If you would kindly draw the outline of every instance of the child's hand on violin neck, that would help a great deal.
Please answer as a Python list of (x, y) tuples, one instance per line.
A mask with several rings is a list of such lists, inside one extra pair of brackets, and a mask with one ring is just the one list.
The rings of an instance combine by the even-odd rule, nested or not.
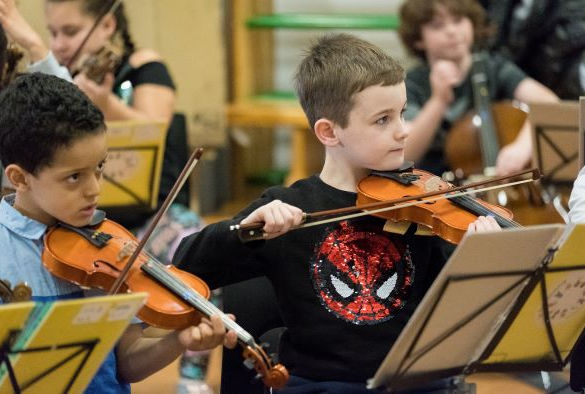
[(479, 216), (475, 221), (469, 224), (468, 228), (467, 233), (473, 233), (488, 232), (501, 231), (501, 228), (493, 216)]
[[(203, 318), (197, 326), (189, 327), (178, 332), (179, 343), (187, 349), (195, 351), (200, 350), (208, 350), (222, 344), (231, 349), (235, 347), (237, 343), (237, 334), (233, 331), (226, 331), (225, 327), (220, 316), (215, 315), (208, 318)], [(227, 315), (233, 320), (235, 320), (234, 315)]]
[(239, 224), (260, 223), (264, 223), (263, 229), (264, 235), (264, 239), (271, 239), (284, 234), (294, 226), (300, 225), (303, 221), (303, 212), (301, 209), (285, 203), (279, 200), (275, 200), (265, 205), (260, 207), (254, 211)]

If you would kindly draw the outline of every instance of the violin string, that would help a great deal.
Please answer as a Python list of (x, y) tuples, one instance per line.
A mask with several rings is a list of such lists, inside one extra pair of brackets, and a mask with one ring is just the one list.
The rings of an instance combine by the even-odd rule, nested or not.
[(113, 294), (117, 293), (121, 285), (141, 251), (146, 245), (155, 228), (178, 194), (181, 188), (184, 184), (188, 176), (200, 160), (203, 150), (201, 147), (194, 150), (185, 166), (182, 170), (163, 203), (147, 227), (141, 240), (117, 278), (109, 291), (109, 294)]
[(159, 272), (163, 274), (165, 277), (175, 281), (175, 285), (182, 289), (181, 293), (188, 296), (187, 302), (193, 302), (193, 306), (197, 307), (201, 311), (209, 317), (215, 314), (220, 316), (227, 329), (235, 331), (240, 340), (249, 345), (255, 345), (253, 337), (245, 330), (225, 314), (211, 302), (190, 287), (185, 285), (182, 281), (166, 269), (164, 265), (159, 262), (154, 264), (159, 266)]
[(485, 216), (492, 215), (497, 220), (499, 224), (506, 228), (521, 227), (520, 224), (512, 220), (507, 219), (496, 212), (489, 209), (477, 201), (473, 197), (467, 196), (463, 196), (459, 197), (451, 198), (455, 203), (469, 209), (472, 213), (476, 213), (481, 216)]
[[(222, 311), (195, 290), (185, 284), (178, 278), (167, 270), (165, 264), (161, 263), (158, 259), (149, 252), (143, 249), (140, 253), (146, 256), (151, 263), (150, 270), (146, 272), (153, 275), (155, 279), (160, 280), (163, 284), (167, 288), (185, 301), (189, 303), (208, 317), (214, 314), (219, 315), (227, 328), (234, 330), (240, 339), (249, 345), (256, 345), (252, 336), (245, 330), (231, 319)], [(135, 240), (129, 240), (116, 235), (112, 235), (113, 239), (123, 242), (131, 242), (136, 248), (137, 244)]]
[(244, 342), (250, 345), (255, 345), (253, 337), (245, 330), (226, 315), (212, 303), (196, 291), (184, 283), (172, 273), (168, 271), (165, 265), (155, 259), (149, 259), (145, 267), (147, 273), (151, 274), (154, 278), (162, 283), (170, 290), (202, 312), (208, 317), (215, 314), (219, 315), (227, 328), (235, 331), (239, 338)]
[[(524, 180), (513, 182), (502, 185), (497, 185), (489, 187), (450, 194), (446, 194), (432, 198), (419, 200), (397, 205), (372, 210), (364, 211), (352, 214), (311, 222), (301, 224), (301, 225), (292, 227), (291, 229), (297, 229), (310, 227), (328, 223), (370, 215), (413, 206), (424, 204), (437, 201), (444, 199), (449, 199), (481, 192), (499, 189), (501, 188), (513, 186), (534, 181), (531, 179)], [(494, 214), (490, 210), (488, 214)]]

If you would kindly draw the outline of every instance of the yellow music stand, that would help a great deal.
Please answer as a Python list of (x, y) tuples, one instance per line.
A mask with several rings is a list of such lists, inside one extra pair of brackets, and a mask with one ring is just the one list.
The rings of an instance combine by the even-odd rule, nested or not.
[(456, 375), (487, 372), (560, 371), (567, 364), (572, 350), (585, 326), (585, 254), (582, 248), (582, 241), (585, 236), (585, 224), (577, 224), (533, 226), (493, 233), (472, 234), (463, 240), (425, 296), (373, 378), (369, 382), (370, 387), (386, 387), (392, 390), (419, 386), (430, 381)]
[(0, 366), (0, 393), (46, 393), (49, 386), (52, 392), (82, 392), (86, 387), (133, 317), (143, 304), (146, 297), (145, 292), (50, 302), (28, 302), (0, 305)]
[(108, 133), (108, 147), (109, 151), (107, 163), (104, 172), (104, 182), (100, 199), (100, 207), (104, 209), (115, 209), (138, 208), (149, 210), (155, 209), (157, 205), (167, 130), (167, 123), (160, 121), (134, 121), (119, 121), (107, 123)]

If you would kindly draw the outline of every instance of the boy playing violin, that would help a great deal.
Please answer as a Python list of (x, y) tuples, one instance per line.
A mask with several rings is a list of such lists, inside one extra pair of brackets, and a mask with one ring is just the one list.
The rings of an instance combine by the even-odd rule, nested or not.
[[(0, 278), (8, 280), (12, 283), (25, 282), (32, 288), (34, 299), (41, 301), (85, 296), (79, 287), (51, 275), (43, 266), (41, 260), (43, 237), (48, 227), (59, 221), (75, 226), (86, 226), (95, 212), (100, 190), (100, 183), (107, 155), (106, 132), (103, 115), (75, 85), (53, 76), (35, 73), (18, 77), (0, 93), (0, 155), (6, 175), (16, 189), (16, 193), (5, 197), (0, 203), (0, 248), (2, 252), (0, 267)], [(141, 325), (132, 324), (122, 336), (115, 350), (111, 352), (87, 389), (88, 392), (124, 393), (130, 390), (129, 382), (139, 381), (171, 362), (186, 349), (200, 350), (214, 347), (224, 342), (233, 348), (237, 339), (234, 332), (226, 332), (219, 316), (212, 316), (210, 320), (205, 319), (197, 326), (173, 332), (161, 338), (143, 338)]]
[[(384, 231), (385, 220), (370, 216), (290, 231), (291, 227), (301, 224), (304, 213), (356, 205), (356, 184), (373, 170), (395, 170), (403, 165), (405, 141), (408, 135), (402, 116), (406, 103), (404, 71), (397, 62), (374, 45), (347, 34), (337, 34), (321, 38), (301, 62), (296, 75), (296, 88), (302, 106), (316, 137), (325, 146), (325, 160), (321, 173), (298, 181), (289, 187), (273, 187), (231, 220), (214, 224), (182, 241), (174, 258), (181, 268), (201, 276), (213, 288), (263, 275), (272, 281), (286, 329), (281, 340), (279, 359), (291, 372), (291, 378), (282, 393), (313, 393), (317, 392), (354, 393), (368, 392), (364, 382), (372, 376), (443, 265), (445, 258), (440, 252), (440, 238), (416, 235), (414, 224), (403, 234)], [(243, 243), (229, 225), (263, 222), (264, 240)], [(471, 231), (486, 231), (499, 229), (493, 218), (482, 217), (470, 225)]]
[[(485, 24), (485, 12), (477, 0), (405, 0), (400, 9), (401, 25), (398, 33), (405, 47), (423, 63), (408, 71), (406, 82), (408, 105), (405, 115), (410, 136), (406, 149), (406, 158), (415, 161), (418, 167), (440, 175), (445, 171), (454, 169), (448, 167), (444, 152), (448, 132), (474, 105), (471, 74), (473, 56), (472, 52), (488, 34), (489, 30)], [(513, 63), (496, 54), (488, 56), (480, 53), (485, 69), (485, 77), (490, 101), (514, 100), (530, 103), (534, 101), (558, 101), (556, 95), (546, 87), (528, 76)], [(506, 175), (516, 172), (529, 165), (532, 155), (532, 144), (529, 125), (526, 121), (514, 141), (501, 149), (497, 156), (495, 169), (497, 174)]]

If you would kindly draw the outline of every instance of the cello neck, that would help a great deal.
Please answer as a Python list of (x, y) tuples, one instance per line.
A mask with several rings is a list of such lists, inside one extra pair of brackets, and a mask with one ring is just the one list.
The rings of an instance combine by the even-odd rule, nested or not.
[(491, 108), (491, 101), (488, 88), (486, 64), (484, 60), (484, 55), (480, 53), (474, 53), (473, 56), (471, 71), (471, 82), (473, 94), (473, 100), (476, 117), (473, 121), (479, 130), (479, 136), (483, 165), (484, 169), (495, 167), (498, 153), (500, 149), (497, 132)]

